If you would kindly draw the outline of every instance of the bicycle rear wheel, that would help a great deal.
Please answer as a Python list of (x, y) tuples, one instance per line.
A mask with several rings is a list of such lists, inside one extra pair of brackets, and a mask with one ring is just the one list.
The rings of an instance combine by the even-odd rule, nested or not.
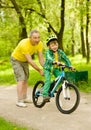
[(33, 89), (32, 95), (32, 99), (35, 106), (39, 108), (43, 107), (45, 104), (45, 102), (44, 102), (42, 94), (41, 94), (43, 89), (44, 83), (43, 81), (38, 81), (35, 85)]
[(65, 91), (61, 88), (63, 87), (59, 88), (59, 89), (56, 96), (56, 105), (59, 111), (63, 113), (64, 114), (69, 114), (76, 110), (77, 106), (78, 107), (80, 100), (80, 95), (78, 89), (75, 85), (68, 83), (66, 85), (65, 92), (67, 95), (66, 96), (68, 97), (64, 97), (63, 91)]

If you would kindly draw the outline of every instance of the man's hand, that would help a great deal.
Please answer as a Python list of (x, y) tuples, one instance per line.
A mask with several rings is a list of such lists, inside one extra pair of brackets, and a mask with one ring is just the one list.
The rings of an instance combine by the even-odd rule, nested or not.
[(42, 71), (41, 68), (39, 72), (41, 76), (45, 76), (44, 75), (43, 69)]

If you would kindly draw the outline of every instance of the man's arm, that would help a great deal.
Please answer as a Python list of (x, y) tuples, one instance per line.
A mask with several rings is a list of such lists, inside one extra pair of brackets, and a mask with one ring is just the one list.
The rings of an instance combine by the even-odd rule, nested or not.
[(42, 75), (43, 75), (43, 71), (39, 68), (33, 60), (31, 56), (32, 55), (26, 54), (25, 55), (25, 56), (29, 64), (35, 69)]
[(39, 63), (40, 63), (43, 68), (44, 62), (44, 58), (42, 52), (38, 52)]

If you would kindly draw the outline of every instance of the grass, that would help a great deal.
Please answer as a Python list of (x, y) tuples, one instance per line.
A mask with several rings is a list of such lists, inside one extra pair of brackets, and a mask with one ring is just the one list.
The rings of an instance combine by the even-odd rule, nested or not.
[(7, 121), (1, 117), (0, 118), (0, 126), (1, 130), (27, 130), (27, 128), (23, 127), (21, 127), (8, 121)]
[[(87, 70), (88, 72), (88, 83), (86, 82), (80, 82), (76, 85), (78, 85), (80, 90), (86, 92), (91, 92), (91, 63), (87, 64), (86, 65), (86, 60), (84, 57), (83, 59), (81, 55), (77, 55), (74, 57), (69, 57), (72, 63), (72, 67), (73, 65), (78, 71)], [(6, 86), (4, 85), (8, 86), (6, 85), (16, 84), (13, 72), (12, 66), (11, 66), (9, 58), (7, 59), (8, 58), (4, 59), (6, 58), (1, 58), (0, 61), (1, 59), (0, 64), (0, 85), (3, 85)], [(35, 81), (42, 80), (44, 79), (44, 77), (40, 76), (40, 74), (35, 70), (31, 67), (30, 68), (30, 75), (29, 79), (28, 83), (29, 81), (29, 86), (32, 86), (37, 82)], [(37, 64), (39, 64), (38, 61), (37, 60), (34, 62), (37, 62)]]
[(90, 58), (90, 62), (88, 65), (86, 62), (86, 58), (82, 58), (82, 56), (81, 55), (77, 55), (74, 57), (70, 57), (72, 64), (78, 71), (88, 71), (88, 82), (83, 82), (85, 81), (79, 82), (78, 83), (79, 89), (84, 92), (91, 92), (91, 60)]

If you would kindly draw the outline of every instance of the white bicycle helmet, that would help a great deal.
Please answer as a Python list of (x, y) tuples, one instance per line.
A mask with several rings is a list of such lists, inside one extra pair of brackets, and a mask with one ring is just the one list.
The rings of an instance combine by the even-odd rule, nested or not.
[(50, 35), (47, 39), (47, 44), (46, 42), (47, 46), (48, 46), (51, 41), (56, 40), (57, 40), (57, 37), (54, 35)]

